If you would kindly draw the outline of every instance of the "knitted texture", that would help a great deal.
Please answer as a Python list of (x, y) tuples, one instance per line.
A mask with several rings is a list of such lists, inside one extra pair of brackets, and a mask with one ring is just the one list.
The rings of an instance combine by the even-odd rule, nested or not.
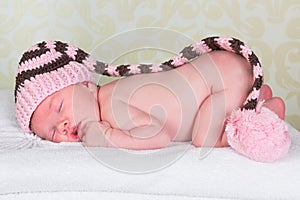
[(92, 74), (91, 72), (94, 71), (94, 67), (95, 61), (85, 52), (71, 45), (57, 41), (49, 41), (47, 42), (42, 42), (32, 47), (22, 55), (17, 72), (15, 90), (16, 113), (16, 117), (22, 129), (27, 132), (31, 132), (30, 127), (30, 120), (33, 113), (39, 104), (48, 96), (70, 85), (86, 81), (93, 81)]

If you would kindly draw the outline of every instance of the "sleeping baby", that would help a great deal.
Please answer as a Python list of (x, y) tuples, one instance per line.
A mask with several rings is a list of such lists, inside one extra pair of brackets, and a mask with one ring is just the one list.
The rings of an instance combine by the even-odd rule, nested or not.
[[(57, 41), (42, 42), (34, 46), (24, 53), (20, 61), (16, 81), (15, 95), (17, 120), (24, 131), (35, 134), (44, 139), (56, 142), (82, 142), (87, 146), (123, 148), (137, 150), (155, 149), (167, 147), (171, 142), (181, 142), (190, 141), (197, 147), (225, 147), (230, 145), (239, 152), (255, 160), (262, 161), (273, 161), (283, 156), (288, 150), (290, 141), (284, 121), (285, 106), (282, 98), (272, 97), (271, 88), (263, 84), (263, 76), (260, 64), (254, 53), (243, 42), (232, 38), (210, 37), (184, 48), (179, 55), (161, 64), (120, 65), (115, 66), (96, 61), (88, 54), (82, 50), (71, 45)], [(121, 78), (101, 86), (96, 85), (93, 76), (93, 72), (109, 76), (121, 76)], [(262, 137), (254, 135), (257, 131), (255, 127), (261, 130), (265, 144), (258, 144), (254, 137), (259, 137), (259, 143)], [(249, 142), (248, 148), (235, 138)], [(274, 127), (269, 131), (270, 124)], [(269, 147), (270, 140), (273, 145)], [(262, 156), (259, 151), (264, 152)]]

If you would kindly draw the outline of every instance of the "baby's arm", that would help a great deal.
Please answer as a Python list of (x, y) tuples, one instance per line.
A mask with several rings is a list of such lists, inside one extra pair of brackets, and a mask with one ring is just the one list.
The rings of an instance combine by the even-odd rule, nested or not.
[(94, 122), (89, 122), (83, 127), (82, 132), (78, 132), (82, 142), (87, 146), (100, 147), (110, 147), (130, 149), (136, 150), (151, 149), (156, 149), (166, 147), (171, 141), (170, 135), (163, 133), (165, 132), (160, 132), (152, 136), (146, 137), (138, 137), (142, 133), (154, 131), (152, 130), (156, 128), (152, 126), (143, 126), (134, 128), (128, 131), (112, 128), (108, 123), (101, 121), (103, 122), (92, 121)]

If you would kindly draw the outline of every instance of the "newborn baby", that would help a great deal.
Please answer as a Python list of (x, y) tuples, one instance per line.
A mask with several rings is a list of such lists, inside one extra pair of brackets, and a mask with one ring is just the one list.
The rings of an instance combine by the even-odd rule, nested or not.
[[(24, 54), (20, 62), (16, 83), (15, 95), (17, 104), (16, 109), (17, 119), (25, 131), (32, 132), (44, 139), (56, 142), (73, 142), (82, 141), (88, 146), (100, 146), (133, 149), (154, 149), (166, 147), (173, 141), (192, 141), (193, 146), (220, 147), (228, 146), (227, 136), (224, 132), (227, 121), (233, 111), (243, 106), (248, 109), (261, 109), (262, 106), (267, 107), (283, 119), (285, 110), (284, 103), (280, 98), (272, 97), (272, 91), (268, 86), (257, 83), (258, 79), (262, 80), (262, 75), (259, 70), (253, 75), (252, 67), (248, 61), (240, 55), (227, 51), (225, 47), (219, 51), (213, 48), (211, 52), (199, 55), (181, 56), (179, 60), (173, 59), (171, 64), (165, 61), (164, 65), (177, 67), (171, 70), (160, 67), (159, 73), (147, 73), (143, 71), (142, 65), (123, 65), (116, 67), (93, 61), (91, 57), (80, 49), (64, 43), (50, 41), (37, 44)], [(107, 75), (129, 75), (137, 73), (145, 73), (126, 77), (111, 82), (100, 87), (95, 85), (91, 76), (91, 71)], [(147, 67), (154, 72), (158, 65), (151, 65)]]

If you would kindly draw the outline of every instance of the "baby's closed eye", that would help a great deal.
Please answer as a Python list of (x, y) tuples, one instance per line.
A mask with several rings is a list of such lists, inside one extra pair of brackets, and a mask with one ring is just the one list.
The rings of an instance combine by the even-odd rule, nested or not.
[(61, 112), (63, 108), (64, 102), (65, 101), (61, 100), (58, 105), (59, 105), (58, 108), (58, 112)]

